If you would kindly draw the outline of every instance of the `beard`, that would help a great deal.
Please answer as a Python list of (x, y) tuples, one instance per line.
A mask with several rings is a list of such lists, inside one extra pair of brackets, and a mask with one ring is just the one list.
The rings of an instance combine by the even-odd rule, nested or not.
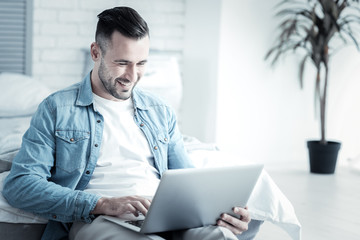
[(99, 78), (103, 85), (106, 91), (112, 96), (117, 99), (122, 100), (126, 100), (130, 98), (132, 94), (133, 90), (137, 83), (139, 79), (137, 79), (137, 80), (131, 88), (127, 89), (117, 89), (118, 85), (121, 84), (126, 86), (127, 84), (131, 84), (131, 81), (125, 78), (120, 77), (116, 78), (112, 78), (110, 75), (108, 70), (104, 63), (103, 58), (101, 58), (100, 66), (99, 67), (98, 74)]

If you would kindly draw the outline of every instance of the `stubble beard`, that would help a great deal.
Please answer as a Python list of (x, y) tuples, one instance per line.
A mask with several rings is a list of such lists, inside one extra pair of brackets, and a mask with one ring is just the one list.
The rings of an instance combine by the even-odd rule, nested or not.
[(128, 79), (119, 77), (119, 78), (114, 79), (109, 75), (106, 67), (103, 61), (103, 59), (101, 59), (100, 65), (99, 67), (98, 76), (104, 87), (107, 92), (112, 96), (117, 99), (122, 100), (126, 100), (130, 98), (135, 87), (138, 81), (132, 86), (132, 88), (126, 91), (122, 91), (121, 93), (118, 92), (116, 88), (117, 82), (119, 80), (127, 81), (131, 82)]

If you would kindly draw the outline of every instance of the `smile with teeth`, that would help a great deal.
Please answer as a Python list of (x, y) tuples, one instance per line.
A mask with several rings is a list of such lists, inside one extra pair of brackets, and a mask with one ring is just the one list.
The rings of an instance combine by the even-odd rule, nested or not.
[(131, 86), (131, 82), (129, 80), (125, 79), (118, 79), (117, 82), (121, 85), (125, 87), (127, 87)]

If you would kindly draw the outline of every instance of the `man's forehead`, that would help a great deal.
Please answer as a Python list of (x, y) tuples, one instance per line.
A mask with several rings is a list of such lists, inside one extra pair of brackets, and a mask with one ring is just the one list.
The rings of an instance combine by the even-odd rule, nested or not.
[(107, 49), (105, 55), (110, 58), (112, 62), (132, 62), (136, 63), (146, 61), (148, 57), (149, 51), (149, 38), (145, 37), (141, 39), (134, 39), (128, 38), (119, 34), (117, 35), (113, 35), (111, 40), (111, 44), (109, 44)]

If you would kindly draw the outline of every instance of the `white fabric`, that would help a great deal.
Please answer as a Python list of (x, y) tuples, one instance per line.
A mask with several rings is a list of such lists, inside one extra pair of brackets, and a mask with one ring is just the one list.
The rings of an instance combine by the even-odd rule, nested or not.
[(179, 116), (181, 107), (182, 95), (182, 82), (181, 75), (177, 58), (175, 56), (171, 56), (158, 53), (150, 52), (145, 74), (139, 82), (137, 86), (154, 94), (166, 101), (175, 111)]
[(23, 135), (29, 126), (31, 117), (18, 117), (14, 118), (0, 118), (0, 173), (6, 171), (10, 170), (12, 161), (15, 156), (19, 150), (21, 145)]
[(249, 210), (253, 219), (261, 220), (265, 221), (269, 221), (277, 225), (283, 229), (295, 240), (301, 240), (301, 225), (297, 218), (295, 211), (291, 203), (281, 191), (274, 182), (271, 178), (266, 171), (263, 171), (261, 176), (252, 194), (248, 204)]
[(28, 116), (33, 114), (36, 110), (40, 102), (51, 93), (50, 89), (43, 84), (31, 77), (25, 75), (13, 73), (8, 73), (4, 72), (0, 74), (0, 84), (1, 88), (0, 101), (0, 117)]
[(131, 99), (117, 102), (102, 98), (94, 94), (94, 107), (104, 118), (104, 128), (101, 147), (98, 161), (90, 182), (85, 191), (91, 192), (107, 197), (136, 195), (147, 196), (153, 196), (157, 188), (159, 181), (159, 176), (158, 172), (154, 166), (154, 160), (148, 143), (143, 132), (141, 131), (140, 127), (135, 124), (134, 117), (134, 111)]

